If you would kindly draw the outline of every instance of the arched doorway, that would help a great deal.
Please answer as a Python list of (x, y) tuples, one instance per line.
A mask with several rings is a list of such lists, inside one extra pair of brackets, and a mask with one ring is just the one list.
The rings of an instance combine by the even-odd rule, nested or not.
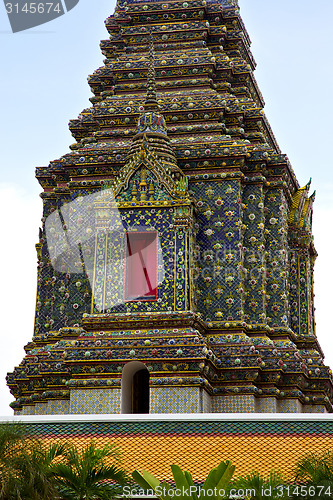
[(149, 413), (149, 373), (145, 364), (138, 361), (131, 361), (125, 365), (122, 372), (121, 391), (121, 413), (137, 414), (144, 413)]

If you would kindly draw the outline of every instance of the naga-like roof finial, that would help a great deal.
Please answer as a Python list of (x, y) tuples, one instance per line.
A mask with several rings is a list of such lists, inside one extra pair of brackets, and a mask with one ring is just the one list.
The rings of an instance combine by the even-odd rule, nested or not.
[(314, 202), (316, 197), (316, 192), (315, 190), (309, 198), (311, 200), (313, 201), (311, 202)]

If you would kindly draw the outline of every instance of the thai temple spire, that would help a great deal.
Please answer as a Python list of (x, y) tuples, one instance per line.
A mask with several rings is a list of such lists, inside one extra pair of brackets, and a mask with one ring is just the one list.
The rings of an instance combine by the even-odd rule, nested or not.
[(311, 227), (314, 195), (309, 197), (310, 183), (302, 188), (286, 155), (281, 151), (263, 109), (264, 101), (254, 75), (256, 65), (236, 0), (178, 2), (173, 0), (166, 2), (118, 1), (115, 12), (105, 21), (109, 37), (100, 43), (105, 62), (88, 79), (93, 95), (88, 106), (68, 125), (75, 140), (68, 153), (35, 172), (43, 191), (43, 223), (37, 245), (38, 269), (35, 325), (32, 340), (25, 346), (26, 356), (6, 379), (15, 400), (11, 405), (16, 414), (133, 413), (333, 412), (333, 379), (322, 352), (315, 327), (313, 281), (316, 254)]
[(157, 102), (156, 90), (155, 71), (155, 66), (154, 45), (152, 33), (150, 30), (149, 43), (149, 63), (147, 77), (147, 88), (145, 104), (145, 110), (150, 111), (156, 111), (161, 110)]
[(160, 107), (157, 101), (155, 73), (155, 66), (154, 45), (152, 32), (150, 29), (149, 36), (149, 59), (147, 77), (147, 85), (146, 96), (144, 106), (144, 110), (141, 114), (138, 121), (138, 136), (142, 138), (142, 134), (152, 134), (167, 138), (167, 131), (164, 117), (160, 112)]

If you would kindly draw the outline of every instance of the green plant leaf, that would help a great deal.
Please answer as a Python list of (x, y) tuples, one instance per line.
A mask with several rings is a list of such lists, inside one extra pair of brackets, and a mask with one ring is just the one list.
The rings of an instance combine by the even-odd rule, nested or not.
[[(188, 483), (190, 487), (195, 487), (192, 476), (191, 476), (190, 472), (186, 471), (184, 473)], [(198, 500), (198, 496), (196, 491), (192, 490), (192, 495), (193, 500)]]
[(177, 465), (171, 465), (171, 468), (175, 482), (177, 488), (187, 487), (189, 486), (186, 478), (183, 472), (179, 466)]
[(168, 491), (171, 487), (168, 483), (164, 482), (163, 481), (160, 485), (160, 489), (164, 492), (166, 492), (162, 494), (164, 495), (159, 495), (159, 498), (161, 498), (164, 500), (174, 500), (174, 497), (172, 497), (167, 493)]
[[(190, 486), (188, 482), (184, 473), (178, 465), (171, 465), (171, 468), (177, 489), (179, 489), (181, 493), (180, 495), (177, 495), (177, 499), (180, 500), (186, 500), (188, 497)], [(188, 494), (185, 493), (187, 490)]]
[(155, 490), (156, 487), (160, 485), (160, 481), (151, 474), (144, 470), (141, 472), (137, 470), (134, 470), (132, 474), (133, 479), (144, 489), (147, 490), (147, 489), (151, 489)]
[[(206, 495), (206, 491), (210, 489), (217, 489), (217, 493), (220, 490), (225, 490), (234, 472), (235, 468), (231, 463), (231, 461), (227, 461), (225, 462), (221, 462), (218, 467), (214, 468), (210, 471), (206, 480), (200, 492), (199, 500), (205, 499)], [(215, 497), (219, 500), (223, 498), (222, 494)]]
[(217, 492), (217, 497), (216, 495), (217, 500), (221, 500), (226, 497), (224, 495), (220, 495), (219, 492), (222, 490), (226, 491), (228, 485), (233, 475), (235, 470), (235, 466), (233, 465), (232, 465), (231, 461), (226, 461), (227, 466), (224, 470), (222, 477), (221, 477), (216, 486)]
[(163, 500), (172, 500), (171, 496), (167, 492), (172, 488), (169, 484), (165, 482), (160, 483), (160, 481), (148, 472), (144, 470), (142, 472), (135, 470), (132, 474), (134, 481), (145, 490), (153, 489), (157, 497)]

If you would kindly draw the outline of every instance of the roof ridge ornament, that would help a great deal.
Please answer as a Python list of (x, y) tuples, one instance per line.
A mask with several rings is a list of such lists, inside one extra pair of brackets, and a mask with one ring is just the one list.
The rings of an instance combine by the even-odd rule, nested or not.
[(314, 202), (316, 197), (316, 189), (309, 198), (311, 200), (313, 201), (311, 202)]
[(310, 188), (312, 180), (312, 179), (311, 177), (309, 181), (303, 189), (304, 189), (308, 192)]

